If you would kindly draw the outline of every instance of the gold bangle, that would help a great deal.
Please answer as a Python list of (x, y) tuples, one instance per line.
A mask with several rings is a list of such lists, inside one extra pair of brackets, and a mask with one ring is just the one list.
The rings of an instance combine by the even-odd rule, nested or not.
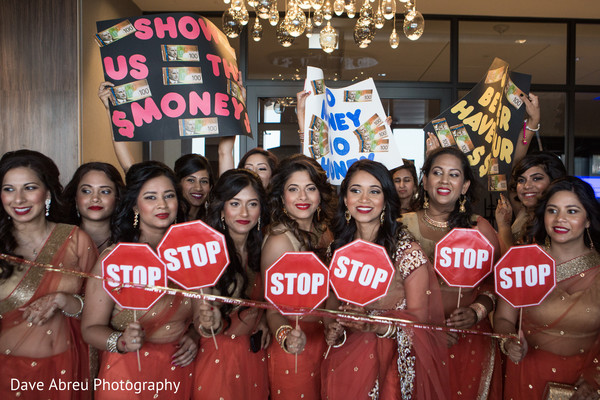
[(124, 353), (120, 351), (118, 349), (117, 343), (118, 345), (118, 340), (123, 334), (123, 332), (117, 331), (113, 331), (109, 336), (107, 339), (106, 344), (106, 348), (108, 352), (115, 353)]
[(507, 338), (502, 338), (498, 340), (499, 346), (499, 347), (501, 351), (504, 355), (509, 356), (508, 352), (505, 347), (505, 344), (511, 339)]
[(487, 316), (488, 312), (486, 308), (483, 304), (476, 302), (469, 305), (469, 308), (473, 310), (475, 312), (476, 316), (476, 323), (480, 322), (482, 320)]
[(379, 338), (394, 338), (394, 337), (396, 333), (396, 326), (392, 324), (389, 324), (388, 327), (387, 331), (382, 335), (376, 333), (376, 336)]
[(292, 326), (288, 325), (281, 325), (277, 330), (275, 334), (275, 337), (277, 341), (280, 345), (285, 351), (284, 344), (285, 340), (290, 332), (293, 330)]
[[(213, 336), (213, 332), (204, 328), (204, 326), (200, 325), (200, 332), (199, 332), (201, 336), (207, 338), (207, 337), (211, 337)], [(219, 326), (214, 331), (214, 335), (216, 335), (220, 333), (223, 327), (223, 323), (221, 319)]]
[(68, 317), (72, 317), (76, 318), (80, 316), (83, 310), (84, 305), (84, 301), (82, 297), (78, 294), (73, 294), (73, 297), (80, 301), (80, 309), (75, 313), (69, 313), (64, 310), (61, 310), (62, 314)]

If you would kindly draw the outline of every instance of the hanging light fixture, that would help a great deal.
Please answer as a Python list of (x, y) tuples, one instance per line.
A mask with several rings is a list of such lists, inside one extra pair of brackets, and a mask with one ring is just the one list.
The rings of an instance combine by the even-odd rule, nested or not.
[(390, 46), (392, 49), (396, 49), (399, 45), (399, 41), (400, 39), (398, 34), (396, 30), (396, 18), (394, 15), (393, 22), (393, 29), (391, 34), (389, 38), (389, 42)]
[(422, 36), (424, 29), (424, 19), (421, 13), (415, 9), (415, 4), (413, 7), (406, 15), (405, 13), (403, 28), (405, 36), (409, 39), (414, 41), (418, 39)]
[(255, 20), (251, 34), (253, 40), (257, 42), (261, 40), (262, 38), (263, 29), (262, 26), (259, 21), (259, 17), (257, 16)]
[(336, 30), (332, 27), (330, 21), (328, 21), (326, 26), (321, 30), (320, 35), (320, 39), (319, 39), (322, 50), (326, 52), (326, 53), (330, 53), (334, 51), (337, 46), (338, 42), (338, 34)]

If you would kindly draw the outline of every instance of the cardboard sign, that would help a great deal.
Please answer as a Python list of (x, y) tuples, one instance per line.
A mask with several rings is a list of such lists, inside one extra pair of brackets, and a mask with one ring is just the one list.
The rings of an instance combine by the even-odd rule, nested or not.
[(166, 293), (155, 291), (144, 289), (145, 286), (151, 287), (156, 286), (166, 287), (167, 279), (166, 266), (147, 244), (129, 243), (119, 243), (102, 261), (102, 267), (103, 287), (110, 297), (122, 308), (147, 310)]
[(340, 300), (362, 306), (366, 305), (386, 295), (394, 275), (395, 269), (385, 249), (381, 246), (358, 239), (338, 249), (334, 253), (330, 266), (330, 283), (336, 295)]
[(316, 159), (327, 173), (330, 182), (335, 185), (339, 185), (345, 176), (347, 170), (355, 161), (366, 158), (381, 162), (390, 170), (402, 164), (401, 156), (390, 127), (385, 123), (386, 115), (372, 78), (344, 88), (336, 89), (327, 88), (324, 83), (323, 70), (308, 66), (304, 89), (312, 92), (306, 99), (305, 111), (304, 154)]
[(525, 112), (525, 105), (522, 99), (529, 91), (531, 76), (510, 71), (508, 63), (496, 57), (483, 79), (464, 97), (425, 126), (424, 131), (435, 134), (443, 147), (456, 146), (466, 154), (477, 178), (490, 191), (506, 191), (517, 141), (522, 131)]
[(553, 258), (537, 245), (513, 246), (499, 261), (494, 268), (496, 293), (514, 307), (534, 306), (540, 304), (545, 298), (556, 286), (555, 263)]
[(494, 259), (494, 248), (484, 235), (476, 229), (455, 228), (436, 244), (434, 268), (449, 286), (462, 287), (467, 287), (471, 288), (475, 287), (491, 273)]
[(215, 285), (230, 262), (224, 235), (199, 220), (191, 222), (172, 225), (167, 232), (157, 248), (158, 255), (166, 265), (168, 278), (179, 285), (188, 290), (197, 289)]
[(290, 308), (302, 308), (312, 310), (328, 298), (328, 288), (329, 270), (313, 252), (286, 252), (271, 266), (265, 271), (265, 298), (270, 302), (284, 315), (298, 315), (303, 314), (289, 309)]
[(209, 20), (199, 15), (187, 13), (174, 13), (143, 16), (97, 22), (96, 41), (101, 45), (100, 49), (105, 79), (116, 85), (112, 90), (110, 112), (115, 141), (142, 141), (205, 137), (244, 135), (251, 136), (250, 125), (245, 103), (244, 93), (235, 53), (224, 34)]

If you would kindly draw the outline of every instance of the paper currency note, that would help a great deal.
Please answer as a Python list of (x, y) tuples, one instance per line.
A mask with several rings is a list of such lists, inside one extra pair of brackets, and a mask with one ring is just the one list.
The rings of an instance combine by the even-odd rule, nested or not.
[(199, 54), (198, 47), (193, 45), (162, 45), (161, 50), (162, 60), (167, 62), (178, 61), (184, 62), (195, 61), (199, 61)]
[(488, 170), (488, 175), (492, 175), (500, 173), (499, 172), (499, 159), (493, 157), (489, 159)]
[(162, 67), (163, 83), (165, 85), (176, 85), (199, 84), (203, 83), (202, 75), (200, 67)]
[(505, 67), (500, 67), (493, 70), (488, 70), (488, 72), (486, 76), (485, 83), (492, 83), (500, 81), (503, 77), (505, 72)]
[(344, 102), (368, 102), (372, 101), (372, 90), (353, 90), (349, 91), (344, 91)]
[(491, 191), (506, 191), (507, 189), (507, 183), (506, 178), (504, 174), (499, 174), (501, 175), (488, 175), (489, 189)]
[(323, 79), (318, 79), (320, 80), (314, 80), (310, 82), (313, 89), (315, 95), (317, 95), (325, 93), (325, 84)]
[(227, 87), (227, 93), (231, 96), (236, 98), (240, 103), (245, 104), (245, 97), (244, 93), (245, 89), (232, 80), (228, 80)]
[(432, 121), (434, 129), (442, 147), (448, 147), (456, 144), (453, 136), (450, 130), (447, 122), (444, 118)]
[(95, 38), (96, 41), (101, 48), (115, 42), (135, 32), (136, 30), (129, 20), (125, 20), (107, 29), (100, 32), (96, 33)]
[(179, 132), (180, 136), (214, 135), (219, 134), (218, 120), (215, 116), (210, 118), (204, 118), (182, 119), (178, 119), (179, 127)]
[(313, 115), (310, 122), (309, 127), (309, 150), (315, 158), (319, 158), (329, 153), (329, 149), (328, 132), (327, 124), (321, 119), (315, 115)]
[(524, 102), (521, 98), (527, 95), (523, 92), (509, 79), (507, 84), (505, 88), (505, 95), (508, 100), (514, 107), (518, 109), (522, 106)]
[(152, 96), (147, 80), (144, 79), (109, 88), (112, 94), (109, 98), (113, 106), (124, 104), (140, 100)]
[(462, 123), (457, 125), (450, 127), (450, 129), (458, 147), (460, 148), (463, 153), (468, 153), (470, 152), (475, 148), (468, 133), (466, 129)]

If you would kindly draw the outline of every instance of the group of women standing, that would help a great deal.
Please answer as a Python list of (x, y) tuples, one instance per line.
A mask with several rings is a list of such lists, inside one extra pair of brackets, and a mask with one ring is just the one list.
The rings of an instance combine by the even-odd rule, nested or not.
[[(37, 398), (90, 398), (92, 388), (36, 392), (13, 382), (43, 382), (48, 389), (53, 379), (79, 383), (96, 376), (102, 382), (170, 381), (179, 383), (177, 392), (142, 391), (141, 398), (198, 399), (501, 399), (541, 398), (553, 383), (572, 385), (573, 399), (599, 399), (600, 313), (600, 256), (595, 250), (600, 234), (600, 212), (592, 189), (580, 179), (566, 176), (550, 155), (531, 155), (521, 160), (512, 177), (518, 223), (510, 229), (512, 206), (502, 198), (496, 211), (500, 236), (484, 218), (473, 213), (477, 183), (465, 155), (457, 148), (440, 148), (427, 155), (419, 185), (412, 164), (390, 172), (377, 161), (359, 160), (349, 168), (337, 195), (318, 163), (300, 154), (278, 162), (273, 155), (258, 148), (245, 156), (237, 169), (224, 169), (216, 180), (206, 159), (197, 155), (185, 155), (176, 162), (174, 171), (160, 162), (121, 163), (126, 172), (125, 185), (114, 167), (98, 162), (81, 166), (63, 192), (57, 166), (45, 155), (26, 149), (5, 154), (0, 161), (1, 198), (0, 221), (0, 252), (26, 260), (0, 259), (0, 392), (4, 397)], [(204, 293), (263, 301), (264, 271), (287, 251), (312, 251), (327, 264), (335, 250), (359, 238), (383, 246), (397, 270), (387, 295), (363, 308), (341, 302), (332, 295), (319, 307), (337, 311), (405, 319), (442, 327), (477, 330), (485, 335), (406, 327), (305, 314), (297, 323), (273, 309), (266, 310), (189, 299), (179, 295), (164, 296), (147, 311), (135, 313), (117, 306), (96, 278), (83, 279), (90, 274), (100, 275), (101, 259), (119, 242), (140, 242), (155, 248), (173, 223), (200, 219), (224, 234), (231, 262), (217, 284)], [(497, 258), (511, 244), (534, 242), (544, 246), (557, 263), (557, 288), (540, 305), (524, 309), (521, 331), (517, 332), (519, 312), (495, 296), (492, 277), (472, 289), (459, 291), (444, 284), (431, 267), (436, 243), (453, 228), (476, 228), (493, 244)], [(96, 399), (132, 398), (131, 390), (100, 385), (95, 390)], [(499, 342), (488, 334), (494, 331), (507, 335)], [(54, 266), (45, 269), (27, 261)], [(101, 352), (94, 361), (93, 348)]]

